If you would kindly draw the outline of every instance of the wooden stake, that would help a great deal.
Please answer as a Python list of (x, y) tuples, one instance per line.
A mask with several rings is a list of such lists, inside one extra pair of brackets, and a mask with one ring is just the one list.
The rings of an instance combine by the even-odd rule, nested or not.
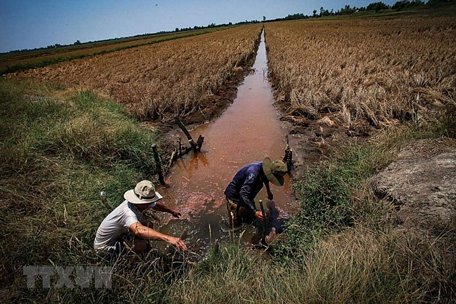
[(184, 124), (176, 117), (175, 120), (178, 125), (182, 130), (186, 136), (192, 148), (196, 153), (198, 151), (197, 146), (194, 141)]
[(176, 148), (175, 148), (172, 153), (169, 161), (168, 168), (172, 168), (171, 167), (173, 163), (176, 158), (176, 154), (177, 152)]
[(159, 178), (159, 182), (164, 186), (168, 188), (170, 186), (165, 182), (163, 173), (160, 158), (157, 149), (157, 145), (153, 143), (152, 148), (154, 157), (156, 165), (157, 171)]
[(286, 147), (283, 159), (283, 161), (287, 166), (288, 172), (290, 172), (292, 168), (293, 163), (292, 156), (293, 153), (292, 150), (289, 145), (289, 138), (287, 134), (286, 137)]
[(263, 225), (262, 230), (262, 238), (261, 240), (264, 245), (265, 243), (265, 237), (267, 225), (266, 220), (266, 216), (262, 200), (259, 200), (260, 207), (263, 219), (262, 222)]
[(220, 244), (218, 239), (216, 239), (214, 245), (214, 253), (215, 255), (219, 255), (220, 253)]
[(182, 144), (180, 136), (178, 139), (178, 157), (180, 158), (182, 155)]
[(204, 138), (201, 134), (198, 138), (196, 145), (197, 145), (197, 150), (200, 151), (201, 151), (201, 148), (204, 141)]

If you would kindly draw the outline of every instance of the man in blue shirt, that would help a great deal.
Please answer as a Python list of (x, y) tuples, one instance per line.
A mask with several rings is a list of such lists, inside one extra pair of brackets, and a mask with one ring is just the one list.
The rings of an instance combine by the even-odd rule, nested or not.
[(272, 161), (268, 156), (262, 161), (254, 162), (243, 167), (236, 173), (233, 179), (229, 184), (224, 192), (227, 198), (230, 221), (230, 226), (237, 226), (243, 221), (250, 222), (256, 218), (262, 221), (262, 215), (261, 211), (257, 210), (255, 206), (254, 199), (265, 184), (269, 200), (273, 200), (273, 195), (269, 186), (269, 182), (281, 187), (284, 183), (284, 176), (288, 171), (285, 163), (279, 160)]

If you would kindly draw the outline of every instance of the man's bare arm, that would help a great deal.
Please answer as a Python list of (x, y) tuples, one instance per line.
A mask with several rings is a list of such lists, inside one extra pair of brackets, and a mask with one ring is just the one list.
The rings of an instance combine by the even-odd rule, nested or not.
[(187, 250), (186, 244), (179, 238), (163, 234), (155, 230), (143, 225), (139, 221), (130, 225), (129, 230), (133, 235), (142, 239), (151, 240), (159, 240), (164, 241), (170, 244), (183, 251)]

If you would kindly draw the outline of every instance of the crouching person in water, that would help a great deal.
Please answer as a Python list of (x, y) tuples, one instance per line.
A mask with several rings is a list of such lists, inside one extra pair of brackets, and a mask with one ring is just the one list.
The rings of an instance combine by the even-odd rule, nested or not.
[(170, 213), (175, 217), (179, 218), (181, 214), (166, 207), (158, 201), (163, 198), (155, 189), (154, 185), (150, 181), (144, 180), (137, 184), (135, 188), (124, 193), (125, 201), (112, 211), (102, 222), (97, 230), (94, 242), (94, 247), (97, 253), (103, 253), (114, 256), (123, 252), (126, 241), (135, 253), (145, 253), (148, 249), (148, 245), (147, 240), (160, 240), (168, 243), (183, 251), (187, 250), (186, 244), (179, 238), (161, 233), (145, 225), (145, 220), (142, 213), (149, 208), (159, 211)]
[(225, 193), (227, 200), (228, 215), (230, 221), (230, 225), (238, 226), (243, 222), (251, 223), (256, 219), (263, 220), (262, 212), (256, 209), (254, 199), (261, 189), (265, 185), (267, 191), (268, 199), (272, 201), (273, 195), (269, 186), (269, 182), (282, 187), (284, 183), (284, 176), (288, 171), (285, 163), (279, 160), (272, 161), (268, 156), (262, 161), (254, 162), (243, 167), (236, 173), (233, 179), (227, 187)]

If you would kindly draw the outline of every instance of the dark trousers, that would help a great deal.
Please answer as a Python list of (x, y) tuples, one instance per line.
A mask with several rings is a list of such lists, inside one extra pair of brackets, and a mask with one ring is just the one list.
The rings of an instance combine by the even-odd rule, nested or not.
[(243, 223), (247, 223), (251, 224), (255, 219), (255, 215), (247, 206), (242, 200), (226, 197), (228, 216), (230, 226), (234, 227), (238, 227)]

